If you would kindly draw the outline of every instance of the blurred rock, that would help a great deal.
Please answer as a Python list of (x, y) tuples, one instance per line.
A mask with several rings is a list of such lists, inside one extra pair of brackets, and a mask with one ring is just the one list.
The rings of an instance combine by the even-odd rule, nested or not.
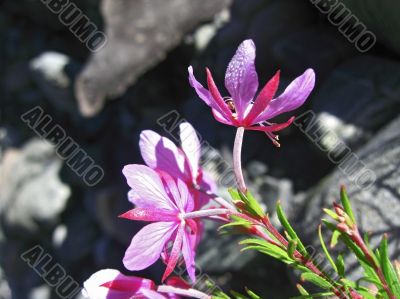
[[(348, 61), (338, 67), (324, 82), (313, 99), (313, 111), (318, 114), (317, 119), (323, 127), (317, 134), (321, 136), (327, 131), (334, 131), (340, 139), (354, 149), (364, 143), (371, 134), (386, 124), (400, 113), (400, 108), (400, 63), (386, 59), (372, 56), (359, 56)], [(327, 141), (321, 140), (324, 143), (330, 143)]]
[(89, 61), (77, 79), (75, 89), (81, 112), (88, 117), (97, 113), (102, 107), (106, 98), (121, 95), (131, 83), (166, 56), (166, 52), (176, 46), (185, 34), (194, 28), (200, 22), (211, 19), (216, 13), (228, 5), (229, 0), (207, 0), (203, 1), (191, 0), (174, 0), (170, 1), (158, 0), (147, 1), (143, 0), (138, 1), (122, 0), (102, 0), (102, 11), (106, 25), (106, 34), (108, 41), (104, 48), (92, 55)]
[(339, 191), (340, 185), (344, 184), (348, 191), (360, 229), (364, 232), (371, 232), (372, 244), (376, 245), (386, 231), (389, 236), (389, 249), (392, 260), (400, 257), (400, 212), (400, 181), (400, 147), (399, 143), (400, 137), (400, 118), (397, 118), (382, 130), (365, 146), (360, 149), (356, 154), (359, 160), (366, 164), (364, 169), (361, 164), (353, 168), (353, 172), (342, 163), (336, 171), (328, 178), (324, 180), (306, 196), (304, 209), (305, 213), (298, 213), (299, 232), (306, 236), (314, 245), (318, 244), (316, 230), (322, 216), (322, 208), (331, 207), (332, 201), (339, 201)]
[(10, 299), (12, 298), (11, 294), (11, 290), (10, 289), (7, 281), (2, 269), (0, 267), (0, 298), (5, 299)]
[(285, 36), (274, 44), (272, 48), (273, 56), (277, 63), (282, 69), (283, 73), (297, 76), (301, 74), (308, 68), (313, 68), (317, 75), (318, 82), (321, 82), (324, 77), (337, 65), (350, 56), (356, 53), (354, 46), (341, 36), (335, 29), (320, 27), (313, 27)]
[(28, 296), (28, 299), (45, 299), (50, 298), (51, 292), (50, 286), (46, 285), (43, 285), (36, 287), (31, 290)]
[(312, 7), (306, 2), (294, 0), (283, 0), (279, 1), (272, 1), (267, 5), (251, 19), (251, 24), (248, 33), (248, 37), (253, 39), (257, 47), (257, 53), (263, 53), (257, 56), (257, 64), (262, 66), (268, 69), (274, 67), (271, 60), (272, 52), (272, 47), (277, 41), (298, 31), (300, 31), (305, 27), (312, 22)]
[(74, 78), (79, 69), (79, 65), (75, 62), (71, 60), (71, 58), (64, 54), (55, 52), (46, 52), (31, 60), (30, 65), (30, 69), (34, 80), (55, 109), (72, 113), (78, 112), (77, 111), (76, 103), (74, 102), (74, 98), (72, 86)]
[(64, 209), (70, 194), (70, 188), (61, 182), (58, 175), (62, 162), (56, 155), (52, 146), (46, 142), (36, 138), (31, 140), (20, 150), (15, 150), (11, 149), (7, 150), (0, 164), (0, 171), (2, 179), (0, 182), (0, 214), (7, 229), (15, 229), (19, 228), (32, 233), (38, 231), (38, 223), (53, 223)]
[(256, 179), (256, 178), (266, 174), (268, 170), (268, 166), (261, 162), (256, 160), (249, 162), (246, 167), (248, 175), (252, 180)]
[(365, 24), (368, 30), (372, 31), (373, 34), (377, 36), (377, 40), (390, 48), (400, 54), (400, 38), (398, 34), (400, 27), (400, 21), (398, 17), (398, 12), (400, 9), (400, 3), (396, 1), (392, 3), (384, 2), (377, 2), (373, 0), (367, 0), (362, 2), (355, 0), (344, 0), (342, 1), (353, 14), (361, 21)]

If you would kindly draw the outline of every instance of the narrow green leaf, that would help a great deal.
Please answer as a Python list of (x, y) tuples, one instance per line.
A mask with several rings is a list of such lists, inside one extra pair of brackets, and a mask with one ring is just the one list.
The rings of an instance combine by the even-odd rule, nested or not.
[(335, 220), (338, 221), (339, 219), (338, 215), (332, 210), (330, 209), (324, 208), (323, 211), (329, 216)]
[(237, 190), (233, 188), (229, 188), (228, 191), (233, 201), (241, 201), (241, 198), (239, 194), (238, 190)]
[(380, 244), (380, 249), (379, 247), (380, 255), (380, 260), (383, 273), (387, 281), (390, 288), (395, 294), (396, 296), (400, 296), (400, 282), (396, 272), (393, 266), (390, 261), (388, 251), (388, 247), (387, 236), (385, 233)]
[(245, 290), (248, 295), (251, 299), (262, 299), (261, 297), (246, 287), (245, 286)]
[(301, 295), (305, 296), (309, 295), (309, 294), (302, 285), (298, 284), (296, 286), (299, 291)]
[(308, 256), (309, 255), (305, 247), (289, 222), (285, 214), (279, 201), (278, 200), (277, 207), (277, 212), (278, 218), (280, 222), (287, 232), (291, 238), (293, 240), (297, 242), (297, 247), (300, 253), (306, 256)]
[(339, 230), (334, 230), (332, 233), (332, 235), (330, 243), (330, 247), (333, 248), (337, 245), (339, 237), (340, 237), (341, 233)]
[(344, 234), (341, 234), (340, 238), (351, 251), (355, 254), (358, 259), (369, 265), (370, 263), (366, 258), (362, 251), (361, 250), (350, 238), (350, 237)]
[(306, 272), (308, 273), (303, 273), (301, 276), (301, 280), (310, 282), (319, 287), (327, 290), (331, 289), (332, 285), (327, 281), (321, 277), (316, 274), (311, 272)]
[(289, 242), (287, 250), (288, 256), (293, 259), (294, 259), (294, 253), (297, 247), (297, 242), (293, 240), (289, 240)]
[(346, 190), (344, 186), (341, 187), (340, 196), (341, 202), (346, 213), (350, 218), (353, 223), (357, 223), (356, 222), (352, 208)]
[(339, 275), (339, 276), (344, 277), (345, 273), (345, 264), (343, 256), (340, 254), (339, 254), (336, 262), (336, 266), (338, 271), (337, 271)]
[(329, 252), (327, 248), (324, 240), (322, 234), (322, 227), (320, 224), (318, 227), (318, 233), (321, 245), (322, 245), (322, 248), (329, 262), (332, 266), (334, 270), (334, 271), (338, 273), (338, 270), (334, 261)]
[(289, 298), (292, 299), (300, 299), (317, 298), (321, 298), (330, 297), (334, 295), (334, 293), (332, 292), (320, 292), (322, 293), (318, 293), (306, 295), (291, 297)]
[(246, 194), (243, 194), (243, 193), (239, 191), (238, 193), (239, 193), (240, 198), (246, 205), (250, 213), (261, 218), (265, 215), (264, 211), (263, 210), (256, 199), (254, 198), (250, 192), (251, 191), (247, 191)]
[(240, 299), (248, 299), (246, 296), (235, 291), (231, 290), (230, 293), (235, 297), (233, 298)]

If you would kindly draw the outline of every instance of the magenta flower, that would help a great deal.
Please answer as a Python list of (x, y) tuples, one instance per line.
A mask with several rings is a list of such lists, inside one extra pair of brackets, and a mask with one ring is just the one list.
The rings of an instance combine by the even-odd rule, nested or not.
[[(124, 167), (123, 172), (127, 180), (128, 185), (133, 189), (135, 194), (134, 203), (137, 207), (119, 216), (127, 219), (152, 222), (141, 229), (133, 238), (130, 245), (125, 254), (123, 261), (126, 268), (133, 271), (145, 269), (162, 256), (167, 266), (163, 277), (163, 281), (171, 274), (177, 264), (181, 251), (190, 278), (195, 282), (195, 248), (199, 238), (199, 234), (197, 218), (227, 213), (227, 209), (218, 209), (195, 211), (193, 199), (185, 183), (179, 177), (175, 180), (169, 175), (163, 172), (158, 172), (146, 166), (133, 164)], [(168, 253), (166, 249), (169, 243), (172, 243), (172, 249)]]
[(315, 81), (315, 75), (313, 69), (308, 69), (291, 83), (280, 96), (274, 99), (273, 98), (278, 88), (280, 72), (278, 71), (259, 93), (255, 99), (258, 88), (258, 76), (255, 67), (255, 61), (256, 51), (255, 46), (252, 40), (244, 40), (240, 45), (228, 66), (225, 77), (225, 86), (231, 96), (227, 97), (222, 97), (218, 89), (208, 68), (206, 69), (207, 77), (208, 89), (204, 88), (194, 77), (192, 65), (188, 68), (190, 85), (194, 88), (199, 97), (212, 109), (213, 114), (217, 121), (229, 125), (239, 127), (243, 127), (248, 130), (256, 130), (265, 132), (270, 137), (274, 144), (279, 145), (276, 141), (277, 137), (272, 133), (283, 129), (290, 125), (293, 121), (295, 117), (291, 117), (286, 123), (276, 124), (267, 121), (280, 114), (294, 110), (301, 106), (305, 101), (314, 87)]
[[(203, 171), (199, 164), (201, 150), (201, 146), (195, 130), (189, 123), (186, 122), (179, 125), (180, 130), (181, 148), (179, 148), (169, 139), (161, 136), (155, 132), (150, 130), (146, 130), (141, 133), (139, 145), (142, 157), (146, 164), (152, 169), (166, 172), (175, 178), (179, 178), (187, 184), (194, 198), (196, 208), (200, 208), (209, 201), (209, 197), (199, 190), (215, 192), (216, 186), (212, 179)], [(131, 201), (135, 201), (135, 195), (134, 192), (127, 194)]]
[[(133, 276), (126, 276), (122, 274), (117, 270), (111, 269), (104, 269), (106, 270), (101, 270), (93, 274), (89, 279), (84, 282), (84, 289), (81, 291), (84, 297), (92, 299), (124, 299), (133, 298), (140, 299), (142, 298), (157, 299), (156, 285), (150, 280)], [(165, 297), (161, 296), (160, 299)]]

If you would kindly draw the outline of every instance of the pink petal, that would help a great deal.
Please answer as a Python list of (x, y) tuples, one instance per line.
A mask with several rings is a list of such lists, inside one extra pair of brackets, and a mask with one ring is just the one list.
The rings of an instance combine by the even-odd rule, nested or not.
[(177, 228), (179, 224), (172, 222), (155, 222), (157, 223), (152, 223), (142, 228), (133, 238), (130, 245), (126, 251), (123, 260), (123, 264), (128, 270), (135, 271), (142, 270), (153, 264), (159, 257), (166, 243), (171, 237), (174, 232)]
[(188, 175), (185, 168), (185, 158), (183, 154), (180, 150), (172, 141), (167, 138), (161, 136), (155, 132), (148, 130), (144, 130), (140, 135), (139, 147), (144, 161), (150, 168), (165, 171), (176, 177), (186, 178)]
[(182, 253), (185, 261), (187, 271), (189, 276), (193, 283), (195, 283), (196, 279), (195, 272), (195, 260), (194, 262), (195, 256), (195, 252), (194, 247), (195, 249), (195, 244), (193, 243), (195, 240), (189, 236), (189, 233), (185, 232), (183, 239), (182, 249)]
[(243, 120), (246, 107), (250, 104), (250, 102), (254, 97), (258, 88), (258, 78), (254, 63), (255, 61), (256, 51), (254, 43), (252, 40), (244, 40), (239, 46), (234, 56), (228, 66), (225, 77), (225, 85), (233, 99), (239, 120)]
[(267, 132), (274, 132), (282, 130), (291, 125), (292, 121), (293, 122), (295, 118), (293, 115), (287, 122), (279, 124), (275, 124), (268, 126), (263, 126), (247, 127), (246, 130), (251, 130)]
[(207, 82), (209, 90), (213, 98), (216, 105), (216, 107), (211, 107), (219, 111), (225, 118), (230, 119), (232, 114), (232, 113), (226, 104), (219, 91), (215, 83), (211, 73), (209, 69), (207, 68), (206, 67), (207, 78)]
[(122, 173), (123, 172), (127, 180), (128, 185), (134, 190), (134, 193), (137, 197), (134, 203), (139, 202), (139, 207), (148, 207), (159, 208), (169, 210), (175, 210), (176, 208), (174, 204), (170, 199), (166, 193), (162, 182), (157, 172), (146, 166), (142, 165), (134, 164), (124, 166)]
[(150, 280), (133, 276), (126, 276), (122, 274), (117, 270), (111, 269), (104, 269), (93, 274), (89, 279), (84, 282), (84, 288), (82, 291), (83, 295), (92, 299), (124, 299), (131, 298), (137, 294), (141, 294), (143, 290), (150, 289), (155, 289), (155, 284)]
[(203, 86), (200, 82), (197, 81), (193, 73), (193, 67), (191, 66), (190, 65), (188, 69), (189, 77), (189, 81), (190, 85), (194, 88), (197, 94), (208, 106), (213, 107), (213, 100), (211, 95), (209, 91), (205, 88)]
[(228, 119), (215, 109), (212, 109), (212, 112), (215, 119), (220, 122), (224, 124), (230, 125), (234, 126), (235, 125), (233, 121), (229, 119)]
[(180, 225), (172, 248), (169, 257), (166, 269), (163, 275), (162, 280), (163, 282), (173, 271), (174, 270), (179, 258), (182, 246), (182, 242), (185, 226), (186, 225)]
[(271, 101), (265, 111), (258, 116), (254, 121), (254, 123), (258, 123), (272, 118), (280, 114), (294, 110), (301, 106), (305, 101), (313, 89), (315, 84), (315, 72), (311, 69), (307, 69), (302, 75), (298, 77), (293, 81), (291, 83), (279, 97)]
[(119, 216), (121, 218), (125, 218), (130, 220), (143, 221), (176, 221), (178, 220), (176, 212), (172, 212), (169, 210), (160, 209), (154, 208), (137, 208), (130, 210)]
[(279, 70), (267, 84), (266, 84), (257, 97), (249, 113), (246, 117), (246, 122), (251, 125), (254, 124), (253, 121), (257, 116), (265, 110), (275, 94), (277, 90), (279, 85), (280, 72)]
[(160, 176), (161, 176), (164, 183), (165, 183), (165, 187), (168, 192), (167, 192), (173, 200), (175, 205), (180, 209), (178, 205), (176, 204), (178, 199), (180, 198), (180, 194), (176, 183), (173, 177), (168, 174), (169, 173), (163, 172), (159, 172)]
[(180, 127), (180, 135), (181, 145), (182, 149), (185, 154), (190, 167), (193, 181), (196, 182), (197, 177), (199, 172), (199, 163), (201, 152), (201, 146), (196, 131), (189, 123), (185, 122), (180, 124), (179, 129)]

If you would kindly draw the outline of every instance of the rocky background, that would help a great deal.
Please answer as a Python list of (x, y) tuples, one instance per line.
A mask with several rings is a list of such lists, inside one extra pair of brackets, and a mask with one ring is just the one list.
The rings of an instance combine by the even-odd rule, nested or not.
[[(271, 209), (278, 198), (282, 200), (290, 216), (309, 244), (314, 244), (322, 208), (338, 198), (339, 185), (344, 183), (350, 191), (362, 229), (378, 236), (384, 232), (390, 233), (392, 258), (400, 257), (400, 149), (400, 42), (398, 37), (400, 5), (394, 3), (356, 0), (343, 1), (351, 10), (377, 37), (378, 42), (369, 52), (362, 54), (308, 1), (304, 0), (139, 0), (89, 0), (76, 3), (83, 12), (107, 34), (107, 46), (93, 55), (39, 0), (2, 0), (0, 4), (0, 75), (1, 89), (0, 144), (0, 298), (36, 299), (59, 298), (54, 290), (19, 257), (21, 253), (39, 243), (79, 284), (100, 268), (115, 268), (123, 270), (122, 257), (131, 237), (141, 227), (116, 217), (131, 207), (126, 199), (127, 187), (120, 171), (124, 164), (142, 162), (138, 150), (138, 136), (142, 129), (153, 129), (163, 133), (155, 120), (172, 110), (176, 110), (196, 127), (200, 134), (229, 162), (234, 129), (218, 124), (189, 86), (187, 80), (187, 66), (192, 64), (199, 75), (205, 65), (212, 69), (218, 82), (222, 83), (226, 66), (239, 43), (246, 38), (253, 38), (257, 46), (257, 68), (261, 82), (265, 82), (278, 69), (282, 69), (282, 86), (309, 67), (315, 68), (318, 85), (307, 104), (298, 114), (311, 108), (326, 131), (336, 133), (378, 177), (370, 190), (361, 190), (326, 156), (332, 143), (321, 138), (322, 150), (313, 143), (295, 125), (281, 133), (281, 149), (275, 148), (263, 134), (251, 132), (245, 135), (244, 163), (252, 191)], [(297, 294), (292, 273), (267, 257), (256, 254), (240, 254), (237, 243), (228, 237), (217, 237), (210, 225), (197, 259), (203, 271), (225, 289), (233, 288), (239, 291), (246, 285), (266, 298), (285, 298)], [(36, 135), (19, 117), (38, 104), (105, 170), (105, 177), (97, 186), (89, 187), (56, 155), (54, 147)], [(141, 274), (160, 279), (160, 263)]]

